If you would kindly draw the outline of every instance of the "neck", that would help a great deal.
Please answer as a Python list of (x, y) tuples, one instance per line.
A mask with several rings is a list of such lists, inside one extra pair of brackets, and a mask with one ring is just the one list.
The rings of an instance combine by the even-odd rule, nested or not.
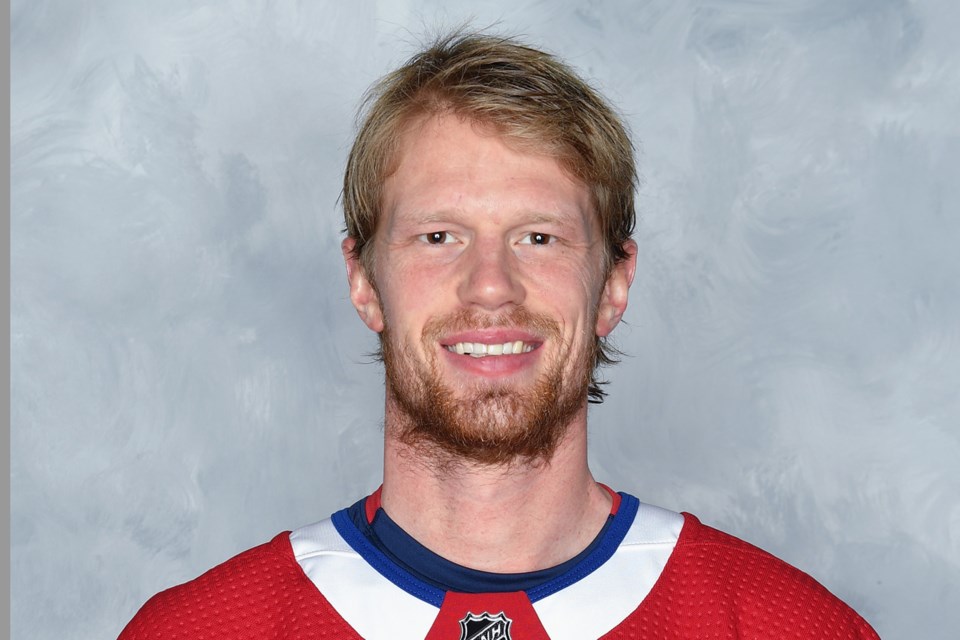
[(441, 454), (430, 454), (400, 442), (391, 426), (398, 416), (388, 400), (382, 504), (389, 516), (410, 535), (433, 552), (453, 562), (474, 569), (499, 573), (517, 573), (549, 568), (572, 558), (590, 544), (605, 523), (611, 507), (611, 498), (594, 480), (587, 464), (586, 437), (586, 407), (576, 415), (549, 460), (517, 461), (504, 466), (481, 465), (468, 461), (441, 459)]

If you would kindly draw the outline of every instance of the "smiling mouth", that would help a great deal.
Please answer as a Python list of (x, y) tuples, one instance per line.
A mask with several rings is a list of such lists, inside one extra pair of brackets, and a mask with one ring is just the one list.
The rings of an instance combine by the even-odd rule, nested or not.
[(469, 342), (461, 342), (444, 346), (448, 351), (462, 355), (469, 355), (475, 358), (479, 358), (495, 356), (511, 355), (532, 352), (536, 346), (534, 343), (527, 343), (518, 340), (510, 342), (489, 344), (485, 343)]

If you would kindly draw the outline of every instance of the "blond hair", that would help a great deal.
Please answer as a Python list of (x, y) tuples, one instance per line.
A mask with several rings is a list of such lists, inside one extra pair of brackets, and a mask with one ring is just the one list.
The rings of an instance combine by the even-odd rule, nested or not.
[[(493, 129), (513, 146), (554, 157), (564, 169), (589, 188), (604, 240), (604, 256), (607, 269), (628, 256), (624, 247), (635, 226), (634, 193), (637, 182), (633, 148), (625, 127), (610, 105), (567, 66), (550, 55), (505, 37), (456, 32), (433, 43), (373, 86), (364, 100), (359, 130), (348, 159), (342, 192), (346, 232), (355, 242), (354, 253), (369, 276), (373, 274), (372, 242), (380, 216), (383, 181), (397, 168), (399, 139), (415, 120), (449, 113)], [(594, 373), (598, 366), (614, 363), (616, 351), (605, 340), (597, 338), (593, 374), (588, 391), (591, 402), (601, 402), (604, 396)]]

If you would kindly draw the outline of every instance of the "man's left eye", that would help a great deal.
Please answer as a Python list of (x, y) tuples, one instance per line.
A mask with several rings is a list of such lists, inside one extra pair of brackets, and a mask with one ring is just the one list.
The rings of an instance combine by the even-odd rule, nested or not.
[(536, 232), (532, 232), (527, 234), (522, 238), (521, 243), (525, 244), (540, 245), (546, 245), (552, 243), (554, 240), (553, 236), (544, 233)]

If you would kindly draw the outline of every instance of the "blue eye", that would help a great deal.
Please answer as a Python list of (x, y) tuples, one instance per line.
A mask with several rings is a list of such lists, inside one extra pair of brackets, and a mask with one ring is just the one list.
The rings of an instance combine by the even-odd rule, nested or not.
[(537, 232), (532, 232), (524, 236), (521, 242), (525, 244), (540, 245), (545, 245), (550, 244), (554, 240), (552, 236), (548, 234)]

